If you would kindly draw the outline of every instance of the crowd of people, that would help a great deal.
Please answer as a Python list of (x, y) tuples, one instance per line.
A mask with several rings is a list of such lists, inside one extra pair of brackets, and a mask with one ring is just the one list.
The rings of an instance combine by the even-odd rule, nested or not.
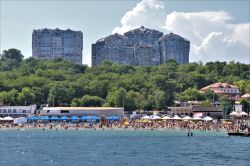
[(250, 118), (246, 118), (223, 120), (203, 121), (205, 120), (143, 120), (139, 118), (132, 118), (124, 117), (117, 120), (110, 120), (88, 121), (74, 121), (76, 122), (68, 121), (31, 121), (27, 123), (23, 124), (15, 124), (12, 122), (8, 122), (0, 124), (0, 128), (17, 128), (18, 130), (22, 129), (33, 128), (38, 128), (44, 130), (50, 130), (52, 129), (59, 130), (76, 129), (74, 130), (83, 129), (103, 130), (110, 129), (136, 130), (167, 130), (172, 129), (170, 130), (199, 131), (234, 132), (239, 132), (248, 131), (250, 127)]

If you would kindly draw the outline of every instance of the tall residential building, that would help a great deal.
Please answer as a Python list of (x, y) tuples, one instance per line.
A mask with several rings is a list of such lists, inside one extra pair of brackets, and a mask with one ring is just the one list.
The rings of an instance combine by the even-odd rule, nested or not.
[(160, 39), (160, 46), (161, 56), (161, 60), (163, 63), (169, 60), (174, 60), (179, 64), (184, 64), (189, 63), (189, 58), (190, 42), (186, 39), (178, 35), (171, 33), (170, 34), (163, 36)]
[(83, 35), (81, 31), (73, 31), (69, 29), (65, 30), (55, 29), (48, 29), (44, 28), (46, 29), (33, 30), (32, 39), (32, 56), (36, 58), (43, 59), (50, 59), (61, 58), (65, 60), (71, 61), (78, 64), (82, 64), (82, 60), (83, 40)]
[[(122, 35), (117, 34), (111, 35), (105, 38), (100, 39), (94, 44), (92, 44), (92, 66), (100, 65), (104, 61), (109, 61), (114, 63), (131, 65), (142, 66), (152, 66), (159, 65), (167, 60), (172, 59), (163, 57), (168, 53), (164, 53), (164, 51), (167, 51), (169, 46), (164, 46), (169, 43), (164, 40), (167, 35), (163, 37), (163, 33), (158, 31), (146, 28), (142, 26), (141, 27), (127, 32)], [(188, 63), (189, 55), (189, 41), (188, 44), (188, 49), (178, 50), (175, 48), (181, 48), (179, 43), (176, 42), (176, 45), (172, 45), (172, 50), (176, 51), (170, 54), (174, 57), (178, 64)], [(182, 56), (180, 52), (188, 51), (182, 54), (185, 56), (184, 60), (180, 60)], [(186, 41), (186, 39), (182, 38)]]

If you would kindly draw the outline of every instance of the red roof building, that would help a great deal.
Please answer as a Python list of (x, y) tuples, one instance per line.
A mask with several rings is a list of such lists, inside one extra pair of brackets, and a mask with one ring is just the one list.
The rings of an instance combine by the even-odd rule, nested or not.
[(226, 95), (230, 97), (232, 99), (239, 99), (241, 91), (240, 93), (240, 91), (238, 87), (233, 85), (227, 84), (229, 83), (225, 83), (217, 82), (219, 83), (215, 83), (205, 87), (199, 90), (202, 92), (206, 92), (204, 91), (210, 90), (217, 94)]

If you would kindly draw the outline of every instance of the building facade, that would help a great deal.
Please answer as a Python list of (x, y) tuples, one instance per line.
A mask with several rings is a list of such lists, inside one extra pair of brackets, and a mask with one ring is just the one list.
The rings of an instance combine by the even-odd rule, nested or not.
[[(171, 59), (176, 60), (176, 62), (181, 64), (189, 62), (189, 41), (181, 37), (177, 40), (176, 38), (163, 36), (163, 33), (158, 31), (146, 28), (142, 26), (142, 27), (127, 32), (123, 35), (115, 34), (99, 40), (94, 44), (92, 44), (92, 66), (96, 66), (100, 65), (104, 61), (109, 61), (114, 63), (131, 65), (140, 66), (155, 66), (165, 62)], [(169, 45), (169, 40), (175, 40), (174, 45), (172, 44)], [(171, 52), (170, 50), (175, 50)]]
[(99, 116), (97, 117), (104, 116), (120, 116), (120, 117), (124, 115), (124, 110), (123, 108), (105, 107), (43, 107), (43, 108), (40, 112), (40, 116), (69, 116), (67, 117), (76, 116), (80, 117), (83, 116)]
[(190, 42), (186, 39), (178, 35), (171, 33), (170, 34), (163, 36), (160, 38), (160, 42), (161, 60), (163, 63), (169, 60), (174, 60), (179, 64), (184, 64), (189, 63), (189, 58)]
[(71, 61), (78, 64), (82, 64), (82, 60), (83, 40), (83, 35), (81, 31), (73, 31), (69, 29), (65, 30), (55, 29), (48, 29), (44, 28), (46, 29), (33, 30), (32, 39), (32, 57), (42, 59), (52, 59), (61, 58), (65, 60)]
[(5, 117), (9, 116), (13, 118), (22, 117), (28, 117), (34, 114), (35, 114), (36, 110), (37, 110), (37, 106), (36, 105), (33, 105), (29, 106), (0, 106), (0, 117)]
[(201, 114), (203, 116), (210, 116), (214, 118), (222, 118), (223, 116), (223, 109), (219, 107), (210, 107), (194, 106), (189, 106), (185, 107), (168, 107), (169, 111), (169, 114), (173, 115), (177, 115), (181, 116), (183, 115), (194, 116), (196, 114)]

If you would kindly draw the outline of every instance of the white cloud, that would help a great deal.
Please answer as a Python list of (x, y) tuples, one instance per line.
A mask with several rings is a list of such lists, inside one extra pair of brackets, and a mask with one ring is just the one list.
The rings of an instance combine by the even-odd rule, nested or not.
[(143, 25), (150, 28), (155, 28), (159, 29), (159, 26), (163, 26), (164, 25), (164, 21), (166, 17), (165, 6), (164, 2), (159, 0), (142, 0), (131, 10), (125, 13), (120, 22), (122, 26), (118, 26), (113, 29), (112, 33), (118, 33), (122, 34), (125, 32)]
[(180, 12), (173, 12), (167, 15), (165, 27), (167, 31), (173, 32), (185, 37), (191, 41), (190, 61), (198, 61), (200, 60), (204, 62), (220, 60), (218, 61), (231, 61), (233, 60), (245, 63), (247, 63), (249, 58), (250, 50), (249, 42), (250, 36), (250, 23), (234, 24), (227, 23), (233, 19), (233, 18), (230, 14), (223, 11), (207, 11), (203, 12), (192, 12), (188, 13)]
[(190, 40), (191, 44), (190, 57), (191, 62), (196, 62), (200, 60), (204, 62), (220, 60), (218, 61), (237, 61), (245, 63), (249, 63), (250, 47), (250, 23), (232, 24), (230, 23), (234, 18), (228, 13), (224, 11), (213, 11), (191, 12), (173, 12), (167, 15), (166, 14), (166, 7), (164, 2), (159, 0), (142, 0), (131, 10), (125, 13), (120, 22), (121, 25), (114, 28), (112, 33), (118, 33), (122, 34), (127, 31), (138, 27), (142, 25), (146, 27), (157, 29), (164, 32), (172, 32), (180, 35)]

